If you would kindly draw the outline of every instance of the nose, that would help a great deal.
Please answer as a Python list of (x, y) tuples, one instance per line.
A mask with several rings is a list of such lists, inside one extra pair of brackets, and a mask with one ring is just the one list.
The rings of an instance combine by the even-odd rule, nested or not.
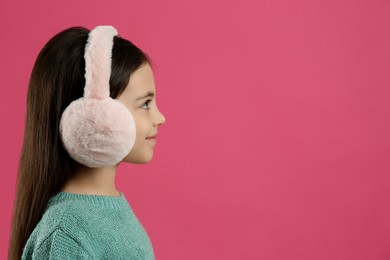
[(166, 121), (166, 119), (164, 115), (157, 109), (157, 118), (155, 122), (155, 126), (159, 126), (164, 124)]
[(160, 123), (159, 121), (158, 125), (163, 125), (166, 121), (166, 119), (164, 115), (160, 112)]

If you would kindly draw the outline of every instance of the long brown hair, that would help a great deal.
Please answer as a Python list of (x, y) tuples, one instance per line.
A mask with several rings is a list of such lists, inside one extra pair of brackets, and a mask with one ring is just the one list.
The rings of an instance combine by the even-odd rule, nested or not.
[[(30, 235), (41, 218), (44, 210), (49, 199), (62, 188), (66, 180), (71, 177), (76, 163), (63, 148), (59, 134), (59, 124), (62, 112), (73, 101), (83, 96), (85, 81), (85, 67), (84, 52), (89, 30), (83, 27), (72, 27), (62, 31), (49, 40), (40, 52), (33, 67), (28, 87), (24, 137), (18, 168), (18, 172), (9, 245), (8, 260), (21, 259), (24, 247)], [(118, 35), (114, 37), (114, 42), (112, 52), (112, 68), (110, 80), (110, 96), (115, 99), (121, 94), (127, 85), (131, 74), (145, 63), (152, 64), (149, 56), (128, 40), (122, 38)]]

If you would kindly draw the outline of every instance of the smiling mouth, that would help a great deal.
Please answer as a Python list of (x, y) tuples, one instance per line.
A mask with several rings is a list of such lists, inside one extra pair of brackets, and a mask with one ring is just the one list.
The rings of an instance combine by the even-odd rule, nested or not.
[(156, 143), (156, 139), (154, 138), (146, 138), (147, 141), (155, 145)]

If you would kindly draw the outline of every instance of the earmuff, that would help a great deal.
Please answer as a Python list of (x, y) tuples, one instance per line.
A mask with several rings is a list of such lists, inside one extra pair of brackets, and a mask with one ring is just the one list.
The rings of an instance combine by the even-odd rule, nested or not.
[(60, 136), (65, 149), (73, 159), (80, 163), (92, 168), (96, 168), (115, 165), (121, 161), (130, 151), (135, 144), (136, 134), (136, 128), (134, 119), (131, 113), (125, 105), (109, 96), (109, 81), (111, 73), (111, 63), (112, 57), (113, 37), (118, 34), (116, 29), (111, 26), (98, 26), (89, 32), (84, 54), (85, 64), (85, 84), (83, 97), (73, 101), (64, 111), (60, 120)]

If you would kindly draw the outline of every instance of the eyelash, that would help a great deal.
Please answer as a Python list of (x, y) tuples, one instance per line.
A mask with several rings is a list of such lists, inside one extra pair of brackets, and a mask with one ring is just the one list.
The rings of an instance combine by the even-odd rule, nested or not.
[[(149, 104), (149, 102), (153, 101), (150, 99), (148, 99), (142, 106), (142, 108), (145, 104)], [(149, 107), (145, 110), (150, 110), (150, 107)]]

